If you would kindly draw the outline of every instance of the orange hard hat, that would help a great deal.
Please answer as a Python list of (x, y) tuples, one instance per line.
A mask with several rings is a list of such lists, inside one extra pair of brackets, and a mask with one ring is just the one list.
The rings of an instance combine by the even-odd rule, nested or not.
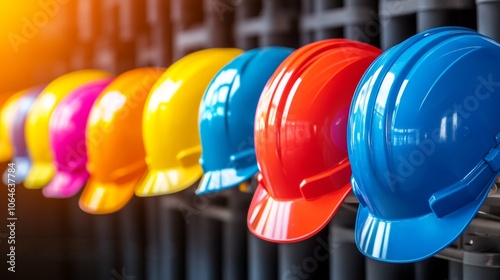
[(123, 73), (107, 86), (92, 108), (88, 120), (86, 132), (86, 142), (88, 157), (87, 168), (90, 174), (90, 178), (81, 195), (79, 202), (80, 208), (86, 212), (94, 214), (104, 214), (118, 211), (131, 199), (138, 183), (146, 171), (145, 152), (142, 135), (142, 118), (144, 105), (150, 90), (156, 81), (164, 71), (164, 69), (152, 68), (140, 68)]

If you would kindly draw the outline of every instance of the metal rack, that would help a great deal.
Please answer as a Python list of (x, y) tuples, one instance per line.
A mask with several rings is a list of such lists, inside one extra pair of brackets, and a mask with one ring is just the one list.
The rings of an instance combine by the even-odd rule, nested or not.
[(467, 27), (476, 29), (476, 22), (474, 1), (470, 0), (446, 1), (422, 0), (381, 0), (379, 4), (379, 14), (381, 19), (380, 23), (382, 27), (381, 38), (381, 45), (382, 49), (386, 49), (417, 33), (430, 28), (447, 25), (454, 25)]
[(205, 48), (218, 47), (229, 47), (234, 45), (234, 40), (231, 31), (233, 24), (234, 17), (233, 10), (227, 0), (218, 0), (214, 1), (208, 0), (171, 0), (171, 11), (170, 16), (172, 24), (173, 34), (173, 58), (176, 60), (191, 52)]
[(271, 0), (273, 1), (253, 0), (241, 0), (232, 2), (239, 3), (235, 8), (235, 14), (236, 18), (233, 31), (236, 41), (236, 46), (243, 49), (250, 49), (258, 47), (274, 45), (292, 47), (298, 47), (298, 34), (295, 32), (297, 24), (299, 3), (295, 1)]
[(301, 43), (306, 44), (311, 42), (328, 38), (336, 38), (340, 37), (365, 42), (377, 46), (379, 45), (380, 22), (377, 10), (377, 0), (358, 0), (352, 1), (330, 0), (316, 0), (312, 1), (304, 0), (302, 2), (300, 24)]

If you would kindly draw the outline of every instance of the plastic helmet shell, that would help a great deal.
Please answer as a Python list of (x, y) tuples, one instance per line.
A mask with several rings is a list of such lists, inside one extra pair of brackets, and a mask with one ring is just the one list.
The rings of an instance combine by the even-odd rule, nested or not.
[(13, 143), (11, 140), (12, 127), (14, 119), (16, 114), (18, 103), (24, 92), (25, 91), (21, 91), (14, 94), (9, 97), (1, 107), (0, 124), (0, 162), (7, 162), (12, 159), (13, 151)]
[(86, 131), (87, 167), (90, 177), (80, 196), (79, 205), (83, 211), (93, 214), (105, 214), (115, 212), (124, 207), (132, 197), (137, 186), (146, 169), (144, 144), (142, 136), (142, 116), (146, 99), (153, 85), (165, 70), (161, 68), (140, 68), (125, 72), (114, 79), (104, 90), (92, 107), (88, 118)]
[(111, 78), (91, 82), (77, 88), (63, 99), (57, 107), (51, 117), (49, 129), (50, 129), (49, 136), (51, 148), (54, 156), (54, 165), (56, 169), (55, 175), (49, 184), (43, 188), (43, 194), (45, 197), (58, 198), (66, 198), (75, 195), (84, 185), (89, 177), (89, 173), (86, 169), (87, 157), (87, 151), (85, 141), (85, 133), (87, 120), (93, 104), (104, 89), (112, 80), (112, 77)]
[(135, 192), (137, 196), (151, 196), (167, 194), (182, 191), (196, 182), (202, 176), (203, 171), (198, 161), (201, 153), (201, 147), (198, 129), (198, 109), (206, 88), (217, 72), (230, 61), (240, 54), (243, 50), (228, 48), (215, 48), (195, 52), (183, 57), (169, 67), (155, 85), (147, 101), (143, 118), (143, 135), (146, 152), (146, 160), (148, 167), (148, 172)]
[(49, 124), (51, 115), (60, 101), (68, 94), (77, 87), (93, 81), (108, 77), (111, 75), (105, 71), (97, 70), (81, 70), (64, 75), (52, 81), (47, 86), (37, 98), (31, 110), (28, 115), (25, 128), (27, 147), (32, 164), (23, 186), (29, 189), (38, 189), (42, 188), (50, 182), (55, 172), (55, 168), (53, 164), (53, 158), (49, 141)]
[(349, 158), (352, 164), (352, 187), (360, 202), (355, 229), (355, 241), (362, 254), (378, 260), (397, 263), (418, 261), (431, 256), (448, 246), (458, 237), (473, 218), (482, 204), (500, 171), (500, 121), (496, 121), (500, 104), (500, 95), (495, 92), (499, 90), (500, 70), (494, 62), (500, 60), (500, 45), (485, 36), (465, 28), (448, 27), (429, 30), (416, 35), (388, 50), (371, 65), (360, 82), (351, 106), (348, 135)]
[[(26, 145), (25, 131), (25, 127), (27, 116), (33, 105), (38, 95), (40, 94), (44, 87), (40, 86), (25, 90), (23, 90), (18, 102), (10, 130), (10, 139), (13, 146), (12, 162), (15, 166), (15, 183), (20, 184), (24, 182), (24, 180), (28, 173), (31, 165)], [(4, 184), (9, 184), (9, 173), (7, 169), (3, 175), (3, 180)]]
[(254, 123), (256, 107), (260, 96), (265, 85), (280, 63), (293, 52), (293, 49), (278, 47), (268, 47), (247, 51), (240, 55), (225, 66), (215, 76), (207, 88), (200, 106), (199, 117), (199, 126), (202, 148), (202, 155), (199, 161), (204, 170), (204, 174), (198, 186), (197, 194), (204, 194), (237, 186), (252, 177), (258, 172), (257, 161), (255, 156), (254, 137)]
[(265, 240), (276, 242), (295, 242), (309, 238), (321, 230), (330, 220), (351, 190), (349, 180), (351, 173), (345, 141), (338, 140), (345, 138), (349, 106), (359, 79), (370, 64), (382, 52), (375, 47), (358, 42), (342, 39), (332, 39), (313, 43), (300, 48), (287, 58), (278, 68), (267, 84), (260, 98), (255, 119), (255, 148), (261, 176), (248, 213), (248, 227), (253, 234)]

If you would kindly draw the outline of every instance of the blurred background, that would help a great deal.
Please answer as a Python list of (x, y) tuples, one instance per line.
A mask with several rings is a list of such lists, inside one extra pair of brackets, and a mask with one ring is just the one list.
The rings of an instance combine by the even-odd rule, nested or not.
[[(0, 279), (114, 279), (118, 280), (147, 279), (364, 279), (379, 280), (402, 279), (500, 279), (500, 198), (491, 195), (482, 210), (485, 214), (478, 216), (455, 244), (429, 260), (410, 264), (387, 264), (364, 258), (357, 250), (353, 238), (353, 228), (356, 212), (356, 203), (346, 203), (327, 228), (311, 239), (293, 244), (279, 245), (261, 241), (246, 230), (246, 213), (252, 194), (233, 190), (206, 197), (194, 197), (194, 187), (178, 194), (152, 198), (136, 198), (118, 213), (100, 216), (86, 214), (78, 208), (78, 196), (70, 199), (45, 199), (40, 191), (28, 190), (18, 185), (16, 193), (16, 273), (6, 273), (7, 227), (0, 226)], [(0, 1), (0, 92), (9, 93), (48, 82), (61, 75), (78, 69), (93, 68), (104, 69), (116, 74), (142, 66), (167, 66), (190, 52), (211, 47), (237, 47), (245, 49), (272, 45), (298, 47), (317, 40), (342, 37), (365, 42), (386, 49), (421, 31), (437, 26), (456, 25), (473, 28), (495, 39), (500, 40), (500, 0), (458, 0), (454, 1), (422, 0), (381, 1), (373, 0), (71, 0)], [(0, 192), (0, 221), (7, 221), (7, 191), (3, 186)]]
[[(170, 14), (168, 1), (144, 1), (128, 0), (120, 1), (28, 0), (21, 3), (3, 0), (0, 5), (0, 31), (1, 37), (0, 46), (2, 83), (0, 87), (1, 92), (17, 90), (29, 86), (48, 82), (60, 75), (76, 69), (91, 68), (101, 68), (117, 73), (144, 65), (167, 65), (171, 60)], [(197, 10), (197, 2), (189, 5)]]

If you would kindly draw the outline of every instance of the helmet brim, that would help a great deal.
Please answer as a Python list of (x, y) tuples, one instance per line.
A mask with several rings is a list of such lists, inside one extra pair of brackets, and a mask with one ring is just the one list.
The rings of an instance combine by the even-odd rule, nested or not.
[(301, 241), (310, 238), (323, 229), (329, 222), (350, 192), (351, 188), (350, 183), (335, 191), (310, 200), (303, 198), (291, 200), (280, 200), (273, 197), (267, 192), (261, 180), (250, 205), (247, 220), (249, 230), (256, 236), (267, 241), (281, 243), (288, 243)]
[(83, 190), (79, 200), (79, 206), (84, 211), (91, 214), (106, 214), (115, 212), (123, 208), (130, 200), (133, 196), (135, 188), (138, 184), (141, 177), (140, 175), (135, 175), (135, 176), (127, 178), (127, 180), (119, 183), (117, 182), (103, 182), (91, 177), (87, 184)]
[(439, 218), (432, 212), (423, 216), (415, 217), (411, 219), (396, 219), (398, 220), (384, 219), (372, 214), (368, 208), (360, 204), (357, 216), (355, 230), (355, 242), (359, 250), (365, 255), (376, 260), (394, 263), (403, 263), (414, 262), (422, 260), (432, 256), (447, 247), (457, 239), (465, 229), (474, 217), (488, 195), (490, 189), (485, 189), (479, 198), (458, 210), (441, 218)]
[(72, 173), (66, 171), (58, 170), (55, 175), (51, 182), (45, 187), (42, 190), (43, 195), (48, 198), (68, 198), (73, 196), (81, 190), (85, 184), (89, 177), (88, 171), (84, 170), (76, 173), (72, 172)]
[(140, 197), (146, 197), (170, 194), (182, 191), (193, 185), (202, 176), (203, 172), (201, 166), (195, 165), (189, 168), (156, 169), (149, 170), (142, 180), (135, 192), (136, 195)]
[(24, 182), (24, 186), (28, 189), (40, 189), (47, 185), (51, 180), (54, 176), (55, 170), (54, 166), (50, 163), (42, 162), (32, 162), (31, 167), (26, 177)]
[(253, 176), (259, 171), (257, 165), (253, 165), (246, 168), (237, 170), (232, 168), (226, 169), (214, 170), (206, 171), (201, 180), (196, 191), (196, 194), (201, 195), (225, 190), (236, 187), (242, 183), (248, 180)]

